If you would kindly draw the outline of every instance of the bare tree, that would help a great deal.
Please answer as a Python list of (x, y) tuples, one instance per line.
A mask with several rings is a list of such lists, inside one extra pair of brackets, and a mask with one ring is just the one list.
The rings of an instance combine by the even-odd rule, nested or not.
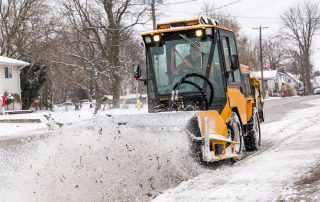
[(221, 26), (228, 28), (234, 31), (237, 37), (238, 55), (239, 53), (240, 62), (254, 68), (259, 66), (258, 59), (257, 61), (258, 57), (256, 54), (255, 46), (248, 39), (248, 38), (239, 34), (240, 26), (236, 18), (222, 11), (215, 8), (214, 4), (213, 4), (209, 2), (205, 2), (202, 6), (201, 9), (201, 13), (202, 13), (208, 17), (217, 20)]
[[(78, 61), (79, 68), (90, 69), (87, 73), (91, 74), (90, 77), (95, 86), (95, 92), (97, 103), (96, 112), (100, 107), (100, 98), (102, 94), (102, 89), (106, 90), (110, 89), (113, 96), (113, 103), (115, 107), (119, 106), (119, 101), (121, 89), (121, 83), (123, 79), (123, 75), (127, 66), (126, 60), (121, 60), (121, 42), (130, 40), (127, 36), (131, 29), (136, 25), (140, 23), (147, 8), (140, 10), (134, 10), (132, 0), (123, 0), (119, 1), (111, 0), (98, 0), (94, 1), (84, 0), (67, 0), (62, 2), (64, 14), (68, 17), (68, 22), (76, 33), (77, 39), (73, 41), (74, 45), (81, 45), (81, 47), (76, 47), (71, 50), (66, 49), (69, 56)], [(99, 79), (105, 81), (100, 83)]]
[(259, 53), (258, 44), (251, 41), (245, 36), (239, 36), (237, 39), (237, 45), (240, 62), (243, 64), (248, 65), (254, 70), (259, 70), (260, 64), (258, 60), (259, 56), (258, 51)]
[(44, 0), (0, 0), (0, 7), (0, 54), (12, 57), (29, 58), (29, 59), (44, 50), (54, 39), (56, 35), (55, 23), (59, 21), (52, 16), (50, 12), (50, 9), (47, 5), (48, 1)]
[(275, 70), (279, 70), (279, 69), (284, 67), (286, 59), (289, 57), (287, 47), (284, 45), (282, 37), (279, 35), (271, 37), (270, 37), (265, 40), (263, 44), (263, 51), (264, 61), (269, 64), (270, 68), (270, 69)]
[(290, 40), (298, 51), (297, 52), (302, 61), (301, 75), (303, 80), (306, 85), (305, 87), (308, 95), (313, 93), (311, 83), (312, 66), (310, 60), (311, 50), (311, 46), (315, 32), (320, 28), (320, 4), (315, 2), (309, 2), (305, 1), (303, 4), (299, 3), (295, 6), (290, 8), (286, 11), (285, 11), (281, 17), (283, 23), (286, 28), (287, 32), (286, 32), (288, 40)]
[(216, 20), (220, 23), (221, 26), (231, 29), (232, 29), (237, 35), (240, 29), (240, 26), (235, 17), (223, 12), (216, 9), (213, 3), (208, 2), (204, 2), (201, 8), (201, 13), (210, 18), (212, 18)]

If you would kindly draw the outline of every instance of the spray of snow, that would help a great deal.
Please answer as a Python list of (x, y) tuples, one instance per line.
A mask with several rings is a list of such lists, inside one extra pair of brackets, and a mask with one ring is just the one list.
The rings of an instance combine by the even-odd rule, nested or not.
[[(183, 131), (183, 124), (193, 114), (173, 113), (163, 113), (155, 119), (152, 114), (147, 115), (97, 116), (88, 121), (84, 121), (60, 127), (50, 121), (52, 130), (47, 137), (23, 144), (24, 146), (17, 148), (20, 152), (8, 157), (11, 153), (2, 153), (0, 157), (3, 161), (1, 169), (3, 171), (1, 175), (2, 184), (0, 197), (1, 201), (149, 201), (161, 191), (172, 187), (202, 172), (202, 168), (190, 158), (187, 135)], [(53, 115), (58, 120), (58, 115)], [(8, 165), (13, 165), (9, 169)]]

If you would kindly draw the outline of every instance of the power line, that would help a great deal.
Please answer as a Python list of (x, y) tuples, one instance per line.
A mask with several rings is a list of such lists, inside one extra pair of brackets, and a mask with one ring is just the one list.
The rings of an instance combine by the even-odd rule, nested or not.
[(219, 7), (208, 10), (207, 12), (210, 11), (218, 10), (219, 9), (230, 6), (231, 5), (241, 2), (243, 0), (239, 0), (232, 2), (228, 4), (223, 5)]
[[(213, 8), (205, 12), (211, 12), (209, 11), (217, 10), (222, 8), (227, 7), (234, 4), (241, 2), (243, 0), (239, 0), (231, 2), (230, 3), (219, 6), (220, 7)], [(205, 13), (203, 12), (187, 12), (177, 11), (173, 11), (177, 13), (188, 14), (194, 14)], [(196, 0), (188, 0), (190, 1), (185, 1), (187, 2), (198, 1)], [(179, 2), (175, 3), (171, 3), (174, 4), (178, 4)], [(163, 5), (165, 5), (164, 3)]]
[[(177, 2), (167, 3), (163, 3), (156, 2), (154, 3), (158, 3), (162, 5), (173, 5), (186, 3), (198, 1), (199, 0), (184, 0), (186, 1)], [(150, 5), (152, 4), (152, 0), (149, 2), (151, 3), (133, 3), (129, 5)]]
[(199, 0), (188, 0), (186, 1), (177, 2), (169, 3), (164, 3), (161, 5), (171, 5), (180, 4), (192, 2), (197, 1)]

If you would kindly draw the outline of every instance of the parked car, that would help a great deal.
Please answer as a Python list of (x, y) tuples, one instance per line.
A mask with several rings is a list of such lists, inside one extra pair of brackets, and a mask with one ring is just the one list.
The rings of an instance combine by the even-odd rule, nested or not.
[(79, 102), (83, 103), (89, 103), (89, 99), (84, 99)]
[(58, 107), (69, 106), (73, 106), (73, 103), (71, 102), (67, 102), (69, 101), (62, 103), (58, 105)]
[(320, 87), (316, 87), (314, 90), (314, 94), (320, 94)]
[(299, 96), (303, 96), (304, 94), (304, 90), (305, 89), (302, 88), (298, 89), (298, 94)]

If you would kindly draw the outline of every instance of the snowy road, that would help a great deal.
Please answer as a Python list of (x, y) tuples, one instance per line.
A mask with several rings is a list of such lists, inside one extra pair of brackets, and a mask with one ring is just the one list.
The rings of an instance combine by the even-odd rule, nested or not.
[[(163, 194), (157, 197), (154, 201), (270, 201), (293, 200), (320, 201), (320, 196), (319, 185), (320, 179), (319, 175), (320, 153), (320, 101), (319, 96), (310, 98), (294, 98), (270, 101), (266, 103), (267, 121), (262, 127), (263, 141), (263, 145), (261, 150), (246, 157), (232, 166), (223, 166), (213, 171), (205, 173), (193, 179), (182, 183), (177, 187), (167, 191)], [(299, 190), (298, 184), (308, 180), (309, 187)]]
[[(107, 115), (81, 120), (75, 123), (68, 122), (62, 128), (53, 122), (50, 127), (52, 132), (47, 137), (4, 141), (0, 142), (0, 201), (149, 201), (158, 195), (155, 201), (268, 201), (286, 199), (296, 199), (310, 192), (313, 197), (319, 197), (320, 193), (305, 186), (305, 181), (319, 183), (318, 179), (320, 175), (315, 172), (320, 158), (320, 96), (308, 96), (266, 101), (265, 105), (266, 123), (262, 125), (263, 139), (263, 145), (260, 151), (253, 153), (249, 153), (240, 161), (233, 165), (227, 163), (209, 168), (203, 168), (190, 159), (184, 136), (182, 132), (184, 115), (179, 115), (175, 121), (177, 125), (172, 125), (172, 118), (170, 114), (161, 114), (161, 127), (154, 128), (154, 120), (148, 116), (143, 114), (131, 116), (121, 115)], [(156, 129), (156, 134), (150, 133)], [(166, 149), (160, 146), (166, 144)], [(165, 194), (159, 195), (160, 191)], [(68, 120), (72, 119), (71, 115)]]

